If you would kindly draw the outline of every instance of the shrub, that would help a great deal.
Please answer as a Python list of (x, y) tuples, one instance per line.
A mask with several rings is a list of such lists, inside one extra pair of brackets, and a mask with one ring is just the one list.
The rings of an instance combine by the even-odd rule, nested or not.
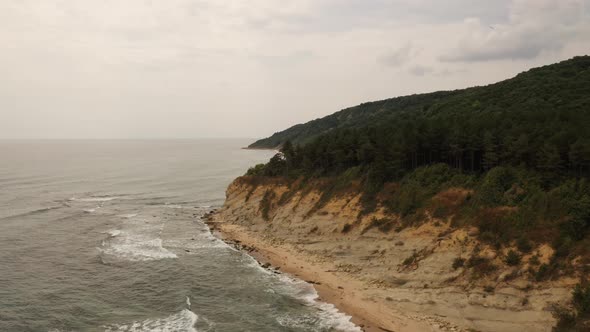
[(532, 250), (532, 246), (529, 240), (523, 237), (521, 237), (517, 242), (517, 247), (520, 252), (524, 253), (528, 253)]
[(470, 268), (475, 272), (479, 274), (484, 275), (488, 274), (496, 270), (498, 268), (488, 259), (479, 255), (475, 255), (471, 257), (466, 261), (466, 266)]
[(246, 174), (246, 175), (251, 176), (260, 176), (264, 175), (264, 172), (265, 164), (258, 164), (254, 166), (249, 168)]
[(484, 288), (484, 291), (488, 293), (493, 293), (495, 289), (494, 287), (490, 285), (486, 285)]
[(555, 264), (550, 264), (552, 265), (546, 264), (545, 263), (540, 265), (536, 273), (535, 274), (535, 279), (538, 281), (548, 280), (555, 269)]
[(465, 264), (465, 259), (460, 257), (458, 257), (453, 260), (452, 268), (455, 270), (464, 266)]
[(590, 314), (590, 285), (586, 285), (578, 284), (574, 290), (573, 295), (573, 302), (576, 309), (579, 315), (585, 316)]
[(413, 253), (411, 256), (406, 258), (402, 263), (402, 265), (407, 266), (408, 266), (414, 263), (418, 260), (418, 255), (417, 253)]
[(352, 224), (346, 223), (343, 227), (341, 231), (341, 232), (345, 234), (351, 231), (352, 229)]
[(590, 285), (586, 284), (578, 284), (575, 288), (572, 295), (572, 309), (561, 308), (557, 308), (554, 314), (557, 319), (557, 324), (553, 331), (556, 332), (564, 332), (569, 331), (578, 332), (588, 331), (588, 324), (590, 321)]
[(361, 234), (365, 233), (371, 229), (376, 227), (378, 229), (382, 232), (385, 233), (389, 232), (392, 229), (393, 225), (393, 220), (385, 218), (380, 219), (374, 218), (372, 218), (369, 224), (362, 230)]
[(493, 206), (504, 204), (504, 193), (513, 186), (517, 178), (513, 169), (508, 167), (495, 167), (486, 174), (478, 191), (478, 199), (482, 204)]
[(520, 264), (521, 260), (521, 256), (516, 252), (514, 250), (510, 250), (505, 258), (505, 263), (510, 266), (516, 266)]
[(267, 221), (270, 219), (269, 215), (272, 203), (272, 201), (276, 195), (275, 192), (269, 189), (265, 193), (260, 203), (259, 209), (260, 209), (263, 219)]

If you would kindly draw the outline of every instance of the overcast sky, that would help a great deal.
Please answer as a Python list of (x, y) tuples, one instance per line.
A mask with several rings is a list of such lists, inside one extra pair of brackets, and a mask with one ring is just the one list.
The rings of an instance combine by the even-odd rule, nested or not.
[(320, 117), (362, 102), (415, 93), (493, 83), (530, 68), (590, 53), (590, 0), (177, 0), (0, 0), (0, 138), (185, 138), (208, 137), (264, 137), (294, 124)]

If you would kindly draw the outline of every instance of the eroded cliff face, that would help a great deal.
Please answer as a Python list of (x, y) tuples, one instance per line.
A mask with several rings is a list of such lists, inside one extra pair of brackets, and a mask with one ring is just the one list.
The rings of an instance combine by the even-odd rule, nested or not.
[[(510, 267), (505, 261), (508, 248), (498, 251), (476, 240), (477, 229), (451, 229), (449, 219), (441, 220), (427, 215), (412, 227), (400, 227), (400, 219), (379, 207), (372, 213), (359, 217), (361, 209), (360, 195), (353, 193), (336, 196), (318, 206), (322, 194), (316, 190), (293, 191), (279, 181), (256, 185), (240, 177), (229, 186), (225, 204), (215, 217), (217, 222), (239, 225), (261, 239), (278, 246), (290, 246), (300, 253), (338, 273), (345, 274), (365, 284), (365, 295), (386, 310), (402, 312), (410, 316), (424, 315), (442, 318), (458, 327), (483, 331), (550, 331), (555, 322), (551, 312), (552, 305), (566, 303), (571, 297), (571, 290), (578, 280), (574, 278), (562, 278), (557, 281), (536, 283), (528, 271), (533, 255), (542, 263), (548, 261), (552, 254), (550, 246), (541, 246), (524, 256), (519, 264)], [(447, 200), (452, 206), (453, 200), (462, 199), (469, 192), (457, 188), (439, 194), (438, 199)]]

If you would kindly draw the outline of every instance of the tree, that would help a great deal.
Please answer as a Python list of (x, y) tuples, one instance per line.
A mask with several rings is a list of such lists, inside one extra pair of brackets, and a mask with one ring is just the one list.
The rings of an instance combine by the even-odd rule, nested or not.
[(547, 171), (559, 171), (562, 167), (562, 160), (558, 150), (556, 146), (552, 144), (546, 143), (539, 151), (537, 155), (537, 167), (542, 170)]
[(285, 161), (286, 169), (287, 174), (291, 168), (292, 170), (296, 165), (295, 161), (296, 157), (295, 150), (290, 140), (287, 140), (283, 145), (280, 151), (284, 157)]
[(286, 171), (286, 163), (284, 158), (282, 154), (278, 153), (273, 156), (265, 167), (265, 174), (263, 175), (270, 176), (278, 176), (285, 175)]
[(487, 131), (485, 132), (483, 142), (484, 146), (483, 165), (484, 170), (488, 170), (498, 165), (499, 160), (498, 147), (495, 141), (495, 138), (491, 132)]
[(570, 148), (569, 155), (569, 159), (571, 164), (573, 168), (579, 172), (590, 169), (590, 140), (578, 139)]

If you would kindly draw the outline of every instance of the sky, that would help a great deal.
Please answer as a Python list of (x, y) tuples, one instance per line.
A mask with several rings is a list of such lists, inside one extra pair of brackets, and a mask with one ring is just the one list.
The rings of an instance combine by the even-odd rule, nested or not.
[(363, 102), (410, 94), (489, 84), (511, 77), (524, 70), (590, 53), (590, 0), (238, 0), (1, 0), (0, 9), (0, 138), (85, 138), (177, 138), (264, 137), (293, 125), (311, 120)]

